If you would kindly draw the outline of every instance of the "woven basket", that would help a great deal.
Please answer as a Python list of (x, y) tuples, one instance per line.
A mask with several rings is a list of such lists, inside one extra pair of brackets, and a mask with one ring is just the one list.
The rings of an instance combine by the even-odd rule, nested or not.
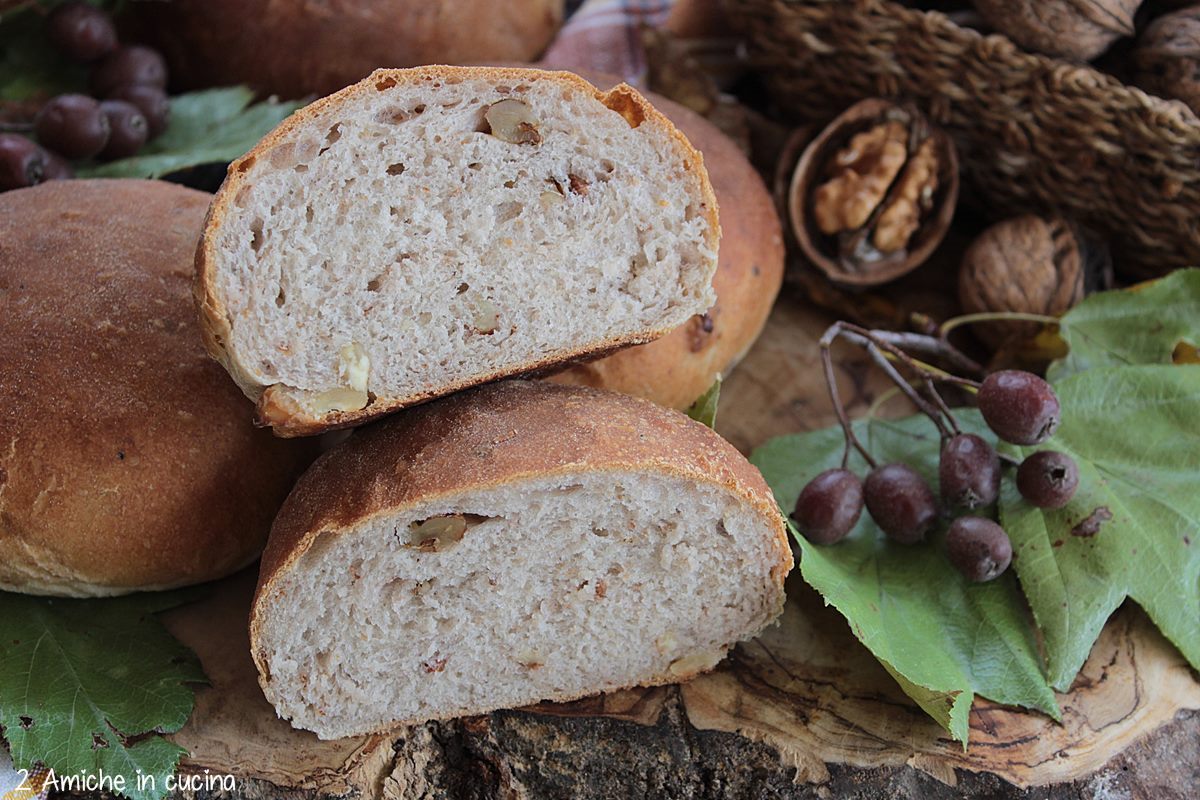
[(940, 13), (914, 10), (887, 0), (724, 0), (749, 40), (751, 59), (761, 69), (781, 110), (799, 120), (832, 116), (860, 99), (874, 96), (912, 101), (955, 138), (966, 179), (990, 217), (1035, 211), (1055, 211), (1079, 221), (1109, 239), (1120, 272), (1136, 277), (1159, 275), (1173, 268), (1200, 264), (1200, 120), (1182, 104), (1153, 97), (1089, 67), (1024, 52), (1002, 35), (984, 35), (958, 26)]

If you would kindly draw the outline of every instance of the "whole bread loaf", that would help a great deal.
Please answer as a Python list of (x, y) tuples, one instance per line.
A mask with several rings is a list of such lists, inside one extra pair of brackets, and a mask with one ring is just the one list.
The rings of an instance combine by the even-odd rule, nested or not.
[(574, 74), (510, 68), (431, 67), (385, 71), (297, 112), (232, 167), (214, 201), (197, 255), (197, 298), (210, 351), (258, 405), (259, 420), (286, 436), (343, 427), (486, 381), (547, 368), (654, 339), (711, 307), (719, 231), (716, 203), (700, 156), (670, 122), (626, 85), (602, 93)]
[(0, 523), (0, 589), (38, 594), (77, 596), (110, 595), (203, 582), (240, 569), (258, 556), (275, 513), (309, 457), (305, 443), (280, 441), (249, 424), (247, 401), (204, 351), (190, 293), (193, 253), (211, 196), (163, 182), (125, 180), (60, 181), (0, 194)]
[(250, 621), (252, 654), (266, 695), (281, 716), (325, 739), (362, 734), (404, 723), (472, 714), (544, 700), (564, 700), (621, 687), (678, 682), (713, 667), (735, 642), (754, 636), (782, 612), (784, 577), (793, 564), (781, 514), (759, 472), (715, 432), (677, 412), (627, 395), (539, 382), (510, 381), (490, 385), (409, 410), (360, 431), (318, 460), (300, 481), (278, 516), (267, 547)]
[(173, 84), (183, 90), (245, 83), (261, 93), (290, 98), (328, 94), (364, 78), (378, 67), (409, 67), (432, 63), (462, 64), (498, 60), (530, 61), (539, 56), (557, 32), (563, 20), (564, 0), (323, 0), (319, 2), (288, 0), (170, 0), (166, 2), (136, 2), (124, 4), (122, 20), (131, 30), (132, 40), (156, 45), (167, 59)]

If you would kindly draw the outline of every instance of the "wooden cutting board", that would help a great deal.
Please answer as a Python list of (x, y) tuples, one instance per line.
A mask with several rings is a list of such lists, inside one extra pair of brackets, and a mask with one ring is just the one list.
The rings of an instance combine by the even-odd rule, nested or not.
[[(324, 742), (279, 720), (260, 692), (248, 652), (246, 619), (255, 577), (252, 570), (221, 583), (209, 600), (171, 613), (168, 626), (199, 654), (212, 686), (198, 689), (196, 712), (175, 740), (191, 752), (181, 768), (188, 773), (235, 775), (238, 797), (275, 796), (283, 789), (302, 797), (364, 796), (369, 797), (826, 797), (847, 794), (936, 797), (942, 791), (986, 791), (993, 797), (1025, 796), (1018, 787), (1057, 786), (1099, 797), (1200, 797), (1200, 714), (1200, 680), (1139, 610), (1126, 606), (1111, 619), (1070, 692), (1059, 697), (1064, 722), (978, 700), (971, 714), (971, 746), (966, 751), (920, 710), (851, 634), (845, 621), (792, 574), (783, 622), (752, 642), (740, 645), (718, 669), (683, 686), (619, 692), (578, 701), (411, 728), (389, 735)], [(833, 419), (820, 375), (817, 339), (831, 320), (785, 292), (759, 342), (724, 386), (717, 429), (745, 452), (775, 435), (827, 426)], [(862, 357), (852, 356), (839, 361), (839, 382), (855, 413), (861, 413), (888, 385)], [(1113, 759), (1143, 738), (1131, 760)]]

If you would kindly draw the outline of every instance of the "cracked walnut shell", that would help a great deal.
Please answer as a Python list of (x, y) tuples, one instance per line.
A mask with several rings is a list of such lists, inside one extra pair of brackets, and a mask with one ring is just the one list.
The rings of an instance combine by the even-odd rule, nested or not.
[(793, 232), (806, 256), (836, 284), (866, 286), (894, 280), (924, 262), (947, 232), (957, 196), (958, 179), (957, 160), (951, 140), (916, 110), (895, 105), (883, 100), (866, 100), (847, 110), (810, 143), (793, 171), (788, 203)]

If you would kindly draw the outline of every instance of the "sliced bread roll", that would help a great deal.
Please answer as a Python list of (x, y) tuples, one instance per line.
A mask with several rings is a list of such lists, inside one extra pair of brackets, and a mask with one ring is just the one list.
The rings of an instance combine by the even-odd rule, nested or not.
[(652, 340), (710, 307), (719, 233), (716, 203), (700, 155), (670, 123), (627, 85), (601, 92), (576, 75), (515, 68), (431, 67), (384, 71), (296, 113), (234, 165), (214, 202), (198, 253), (197, 296), (210, 350), (258, 406), (259, 419), (285, 436), (346, 426), (473, 385)]
[(325, 739), (362, 734), (400, 724), (472, 714), (544, 700), (565, 700), (621, 687), (677, 682), (714, 666), (735, 642), (754, 636), (783, 611), (783, 580), (792, 563), (781, 514), (758, 471), (717, 434), (677, 412), (616, 393), (537, 382), (506, 381), (411, 410), (361, 432), (318, 460), (297, 486), (274, 523), (250, 619), (252, 653), (264, 691), (281, 716)]

